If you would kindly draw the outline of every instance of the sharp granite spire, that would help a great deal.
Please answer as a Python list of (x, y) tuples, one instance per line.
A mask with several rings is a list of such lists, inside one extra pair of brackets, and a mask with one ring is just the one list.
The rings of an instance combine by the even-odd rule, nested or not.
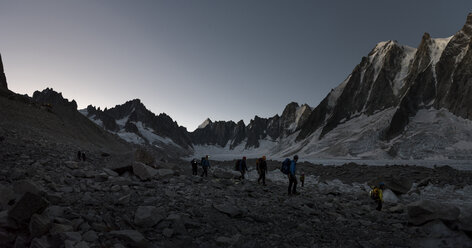
[(1, 53), (0, 56), (0, 89), (8, 89), (7, 84), (6, 77), (4, 71), (3, 64), (1, 56)]

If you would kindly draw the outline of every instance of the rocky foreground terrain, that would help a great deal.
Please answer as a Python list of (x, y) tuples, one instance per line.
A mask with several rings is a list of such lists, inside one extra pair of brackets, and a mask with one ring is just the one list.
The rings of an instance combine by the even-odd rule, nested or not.
[[(243, 181), (236, 180), (238, 173), (231, 170), (233, 162), (214, 162), (208, 177), (192, 176), (189, 161), (169, 162), (155, 158), (140, 149), (128, 161), (124, 156), (90, 151), (85, 162), (76, 160), (77, 147), (42, 141), (39, 137), (24, 136), (20, 133), (0, 128), (0, 247), (234, 247), (472, 247), (471, 172), (457, 171), (446, 166), (434, 169), (406, 166), (366, 166), (351, 164), (340, 166), (324, 166), (300, 163), (298, 169), (307, 175), (305, 188), (299, 187), (300, 195), (287, 197), (287, 180), (278, 170), (279, 162), (270, 161), (267, 187), (257, 184), (253, 160), (249, 161), (249, 178)], [(375, 205), (369, 198), (367, 182), (374, 182), (383, 180), (389, 189), (385, 193), (386, 201), (382, 212), (374, 211)], [(439, 191), (431, 197), (431, 191), (450, 189), (442, 197)], [(454, 197), (455, 201), (446, 197)]]

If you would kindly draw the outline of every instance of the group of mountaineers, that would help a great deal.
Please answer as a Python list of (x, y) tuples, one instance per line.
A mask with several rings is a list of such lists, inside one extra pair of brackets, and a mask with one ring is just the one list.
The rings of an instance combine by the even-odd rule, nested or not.
[[(282, 163), (280, 170), (283, 174), (287, 175), (288, 181), (288, 195), (291, 196), (300, 194), (297, 190), (298, 181), (296, 176), (297, 168), (298, 155), (294, 155), (293, 159), (286, 158)], [(209, 155), (204, 156), (199, 163), (196, 159), (191, 160), (192, 170), (192, 175), (198, 176), (198, 164), (202, 167), (201, 177), (207, 177), (210, 166)], [(259, 176), (257, 182), (262, 185), (266, 187), (266, 175), (268, 171), (266, 155), (256, 160), (256, 166), (255, 166)], [(374, 186), (369, 193), (372, 200), (374, 200), (377, 205), (376, 210), (381, 211), (383, 200), (383, 191), (385, 188), (385, 184), (381, 182), (378, 186)], [(245, 156), (241, 159), (236, 160), (233, 170), (241, 172), (237, 180), (244, 180), (245, 176), (248, 171), (247, 159)], [(301, 186), (304, 187), (305, 175), (303, 171), (299, 178), (301, 183)]]

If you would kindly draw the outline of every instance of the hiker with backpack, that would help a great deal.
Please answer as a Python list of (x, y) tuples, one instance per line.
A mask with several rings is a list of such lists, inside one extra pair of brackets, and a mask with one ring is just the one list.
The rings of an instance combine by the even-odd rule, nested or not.
[(198, 163), (196, 158), (195, 158), (191, 161), (192, 171), (192, 175), (198, 175), (197, 171), (198, 169)]
[(243, 157), (241, 161), (240, 159), (239, 166), (239, 170), (241, 174), (242, 175), (238, 178), (241, 180), (244, 179), (244, 176), (247, 170), (246, 157)]
[(288, 195), (296, 195), (300, 194), (296, 191), (297, 180), (296, 175), (296, 163), (298, 160), (298, 155), (295, 155), (292, 161), (288, 158), (285, 159), (282, 164), (281, 170), (283, 173), (288, 175), (289, 183), (288, 191)]
[(205, 177), (208, 177), (208, 170), (210, 166), (209, 157), (207, 154), (203, 159), (202, 157), (201, 164), (203, 171), (201, 175), (202, 178), (205, 174)]
[(382, 181), (377, 188), (377, 186), (375, 186), (369, 193), (371, 198), (377, 203), (377, 207), (376, 210), (381, 211), (382, 207), (383, 199), (383, 190), (385, 189), (385, 185)]
[(265, 180), (267, 171), (267, 167), (266, 156), (263, 156), (263, 157), (257, 160), (257, 164), (256, 164), (259, 175), (258, 182), (259, 185), (261, 180), (262, 180), (264, 186), (266, 186)]

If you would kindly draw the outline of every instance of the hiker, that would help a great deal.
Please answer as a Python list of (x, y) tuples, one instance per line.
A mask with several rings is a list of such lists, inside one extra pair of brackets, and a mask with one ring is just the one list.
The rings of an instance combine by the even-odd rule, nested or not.
[(373, 189), (369, 192), (372, 199), (377, 203), (377, 207), (376, 210), (381, 211), (382, 207), (383, 199), (383, 191), (385, 188), (385, 184), (382, 182), (380, 182), (378, 187), (373, 187)]
[(80, 150), (77, 152), (77, 157), (78, 161), (81, 161), (82, 157), (81, 159), (82, 154)]
[(301, 187), (304, 187), (305, 175), (305, 174), (303, 171), (302, 174), (300, 177)]
[(300, 194), (296, 191), (297, 182), (296, 173), (296, 163), (298, 160), (298, 155), (295, 155), (293, 159), (290, 164), (290, 167), (288, 175), (289, 180), (288, 195), (296, 195)]
[(241, 177), (240, 175), (239, 180), (245, 179), (244, 178), (244, 176), (247, 170), (246, 157), (243, 157), (241, 161), (239, 163), (239, 170), (241, 174)]
[(258, 174), (259, 172), (258, 184), (260, 184), (261, 179), (262, 181), (264, 186), (266, 186), (265, 180), (267, 171), (267, 167), (266, 156), (261, 157), (263, 158), (258, 159), (257, 163), (256, 167), (257, 165)]
[(202, 178), (205, 174), (205, 177), (208, 177), (208, 169), (210, 166), (209, 157), (207, 154), (203, 159), (202, 157), (201, 164), (203, 171), (201, 175)]
[(198, 175), (197, 171), (198, 169), (198, 163), (196, 158), (195, 158), (191, 161), (192, 169), (192, 175)]
[(84, 152), (82, 152), (82, 159), (85, 163), (86, 159), (86, 156)]

